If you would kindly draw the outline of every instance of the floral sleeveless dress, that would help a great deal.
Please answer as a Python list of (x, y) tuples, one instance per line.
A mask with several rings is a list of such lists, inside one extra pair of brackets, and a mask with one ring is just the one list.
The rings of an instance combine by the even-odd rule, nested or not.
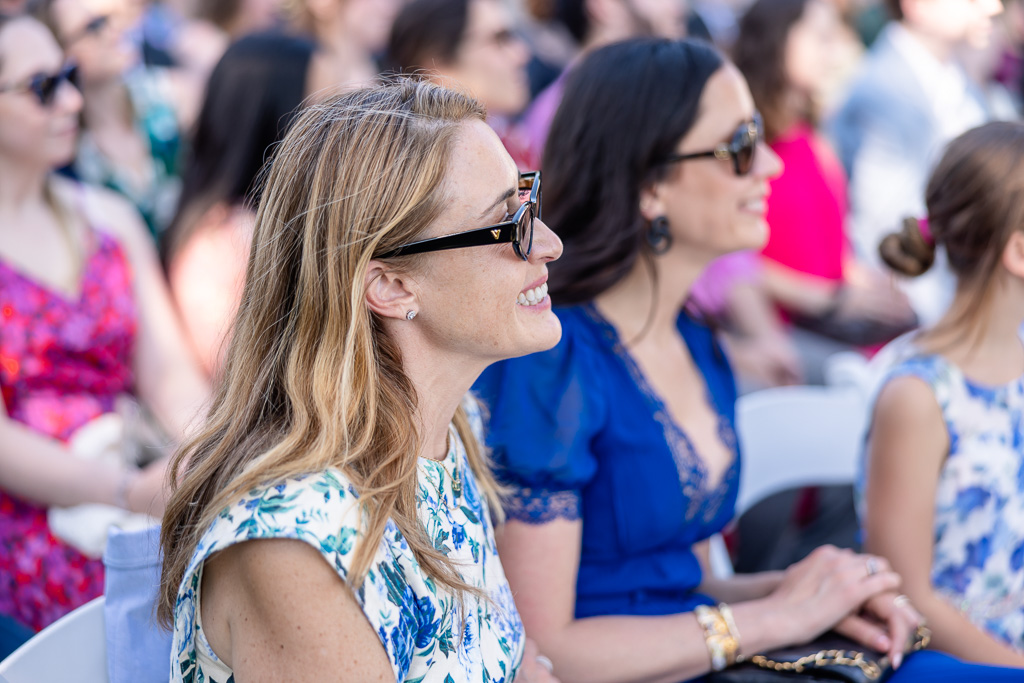
[(931, 577), (934, 589), (978, 626), (1019, 651), (1024, 652), (1024, 376), (1002, 386), (987, 386), (969, 380), (958, 368), (939, 355), (921, 354), (904, 359), (891, 370), (888, 377), (914, 376), (929, 384), (940, 406), (950, 441), (950, 450), (942, 466), (935, 498), (934, 550)]
[[(130, 266), (118, 243), (110, 236), (93, 230), (77, 298), (70, 298), (47, 287), (0, 260), (0, 390), (8, 417), (32, 430), (65, 442), (75, 430), (101, 414), (113, 411), (116, 395), (131, 392), (133, 386), (132, 353), (137, 321)], [(103, 593), (103, 569), (101, 561), (91, 560), (54, 537), (47, 526), (46, 508), (24, 500), (0, 489), (0, 611), (37, 630)]]
[[(522, 657), (525, 634), (495, 546), (490, 512), (468, 464), (464, 447), (453, 427), (448, 455), (441, 461), (419, 459), (417, 505), (419, 519), (436, 546), (452, 559), (465, 582), (487, 593), (490, 601), (467, 595), (461, 612), (452, 595), (437, 586), (421, 569), (400, 531), (390, 521), (365, 581), (354, 594), (391, 660), (396, 681), (408, 683), (504, 683), (513, 679)], [(242, 541), (263, 538), (292, 538), (312, 545), (343, 580), (347, 577), (364, 524), (356, 491), (341, 471), (330, 469), (254, 490), (220, 514), (203, 537), (181, 584), (174, 612), (174, 638), (171, 653), (171, 683), (229, 683), (234, 674), (211, 650), (202, 628), (200, 607), (203, 563), (215, 552)]]

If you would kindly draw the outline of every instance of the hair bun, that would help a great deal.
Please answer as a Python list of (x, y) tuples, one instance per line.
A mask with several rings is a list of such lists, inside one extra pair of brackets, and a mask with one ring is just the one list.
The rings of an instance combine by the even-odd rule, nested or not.
[(913, 277), (920, 275), (927, 271), (935, 261), (935, 247), (926, 241), (921, 231), (921, 227), (917, 218), (907, 217), (902, 220), (902, 229), (898, 232), (891, 233), (882, 240), (879, 246), (879, 253), (883, 261), (892, 269), (901, 274)]

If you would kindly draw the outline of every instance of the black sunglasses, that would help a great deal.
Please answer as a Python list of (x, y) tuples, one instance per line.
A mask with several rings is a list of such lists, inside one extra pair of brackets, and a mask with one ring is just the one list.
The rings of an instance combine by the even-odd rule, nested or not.
[(672, 155), (663, 160), (661, 164), (667, 164), (702, 158), (732, 159), (734, 171), (737, 176), (746, 175), (752, 170), (755, 158), (757, 146), (764, 138), (763, 123), (759, 114), (755, 113), (752, 120), (742, 123), (733, 135), (731, 142), (727, 144), (723, 143), (708, 151)]
[(66, 81), (74, 83), (77, 73), (77, 66), (72, 64), (65, 66), (58, 72), (54, 74), (37, 74), (33, 76), (25, 83), (0, 87), (0, 93), (15, 91), (33, 93), (38, 99), (40, 104), (45, 107), (51, 105), (61, 84)]
[(390, 258), (402, 255), (417, 254), (444, 250), (504, 243), (511, 243), (516, 254), (523, 260), (527, 260), (531, 252), (535, 218), (541, 218), (541, 192), (540, 171), (519, 174), (519, 197), (521, 205), (510, 219), (501, 223), (454, 234), (422, 240), (401, 246), (377, 256), (377, 258)]

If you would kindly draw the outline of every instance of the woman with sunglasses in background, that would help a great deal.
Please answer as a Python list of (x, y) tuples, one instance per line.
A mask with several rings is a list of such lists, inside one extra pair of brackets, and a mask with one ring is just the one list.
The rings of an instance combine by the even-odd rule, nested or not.
[(180, 435), (208, 392), (182, 338), (150, 240), (135, 211), (121, 199), (106, 192), (77, 185), (51, 173), (68, 162), (74, 153), (82, 96), (68, 81), (70, 73), (61, 50), (46, 27), (30, 17), (0, 18), (0, 390), (4, 401), (0, 409), (0, 613), (37, 630), (103, 592), (103, 564), (55, 537), (48, 523), (47, 508), (100, 503), (157, 515), (163, 510), (163, 460), (143, 470), (98, 459), (86, 460), (71, 452), (84, 447), (82, 429), (113, 413), (121, 395), (132, 394), (152, 411), (168, 434)]
[(308, 108), (297, 117), (275, 154), (258, 209), (246, 280), (216, 397), (202, 432), (175, 456), (171, 479), (178, 483), (164, 517), (161, 616), (174, 624), (172, 680), (443, 681), (458, 683), (547, 683), (554, 680), (527, 640), (495, 547), (491, 511), (501, 515), (497, 488), (479, 440), (479, 409), (465, 395), (481, 371), (493, 361), (551, 348), (558, 341), (559, 325), (546, 294), (547, 264), (559, 256), (562, 244), (540, 220), (540, 177), (520, 174), (474, 99), (424, 81), (400, 80), (381, 87), (362, 89)]
[(88, 183), (105, 186), (129, 198), (143, 217), (152, 235), (157, 238), (173, 217), (180, 189), (181, 140), (178, 116), (172, 100), (172, 86), (165, 73), (142, 63), (140, 46), (131, 34), (139, 19), (137, 6), (128, 0), (35, 0), (33, 14), (49, 26), (63, 47), (68, 58), (78, 65), (78, 85), (83, 95), (82, 128), (76, 155), (70, 170), (76, 178)]
[[(564, 242), (564, 259), (552, 265), (550, 287), (564, 334), (555, 349), (491, 366), (475, 386), (490, 411), (490, 438), (499, 476), (511, 489), (497, 545), (525, 625), (562, 680), (588, 683), (691, 680), (732, 663), (737, 657), (806, 642), (831, 628), (892, 656), (899, 667), (895, 680), (915, 680), (932, 653), (902, 657), (921, 619), (898, 593), (899, 579), (882, 560), (826, 546), (785, 571), (721, 579), (706, 575), (706, 540), (732, 520), (737, 491), (740, 456), (734, 426), (736, 393), (729, 364), (699, 313), (684, 307), (690, 286), (713, 259), (736, 250), (760, 248), (765, 239), (764, 205), (769, 180), (781, 170), (776, 156), (763, 144), (751, 95), (739, 71), (705, 44), (646, 39), (616, 44), (590, 54), (571, 75), (545, 151), (548, 213)], [(948, 660), (954, 680), (988, 680), (986, 674)]]

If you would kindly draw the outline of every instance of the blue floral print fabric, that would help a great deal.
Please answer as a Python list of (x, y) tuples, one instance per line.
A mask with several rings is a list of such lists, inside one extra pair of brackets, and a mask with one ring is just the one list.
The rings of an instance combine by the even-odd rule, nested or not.
[(934, 589), (981, 628), (1020, 651), (1024, 651), (1024, 377), (1003, 386), (980, 385), (965, 377), (959, 369), (939, 355), (918, 355), (905, 359), (891, 370), (889, 377), (914, 376), (929, 384), (942, 410), (950, 442), (949, 452), (942, 467), (935, 498), (934, 552), (931, 576)]
[[(442, 461), (419, 459), (417, 497), (419, 518), (436, 547), (449, 556), (467, 584), (483, 589), (489, 600), (466, 594), (460, 606), (453, 595), (437, 585), (422, 571), (399, 529), (390, 521), (365, 581), (354, 594), (388, 654), (397, 681), (408, 683), (504, 683), (512, 679), (521, 659), (524, 642), (523, 627), (495, 547), (491, 515), (467, 461), (464, 447), (454, 428), (450, 432), (450, 450)], [(331, 469), (252, 491), (221, 513), (203, 537), (178, 592), (171, 662), (171, 681), (185, 683), (228, 683), (233, 675), (207, 644), (199, 617), (203, 563), (215, 552), (242, 541), (264, 538), (296, 538), (316, 548), (342, 579), (346, 579), (365, 522), (355, 489), (342, 472)]]

